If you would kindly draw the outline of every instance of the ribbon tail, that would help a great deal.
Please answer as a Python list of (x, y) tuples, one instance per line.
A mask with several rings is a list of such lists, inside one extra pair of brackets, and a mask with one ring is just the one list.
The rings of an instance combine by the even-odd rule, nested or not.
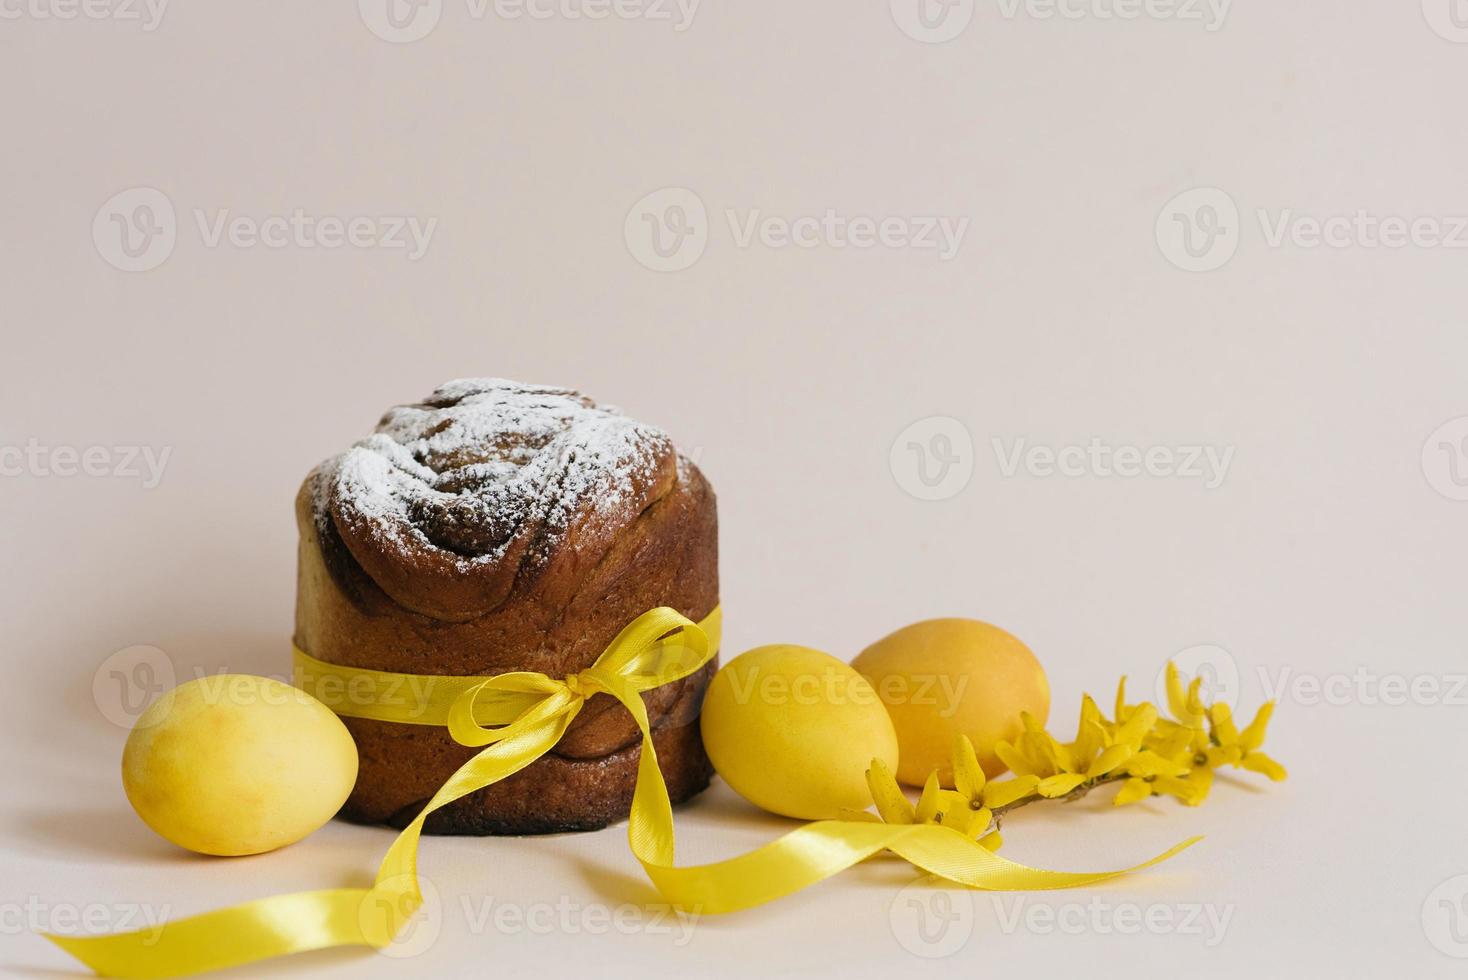
[(361, 924), (370, 890), (346, 888), (313, 891), (270, 897), (126, 933), (81, 937), (41, 934), (101, 976), (152, 980), (235, 966), (267, 958), (346, 944), (367, 944)]
[(1199, 840), (1195, 838), (1135, 867), (1104, 872), (1074, 873), (1033, 868), (1007, 860), (953, 830), (932, 824), (900, 825), (831, 820), (809, 823), (754, 851), (719, 863), (681, 868), (675, 866), (673, 821), (670, 800), (658, 765), (648, 718), (639, 693), (628, 686), (608, 686), (638, 722), (643, 737), (639, 773), (629, 823), (629, 845), (654, 885), (671, 904), (696, 913), (719, 914), (757, 906), (811, 886), (888, 849), (918, 867), (967, 887), (995, 890), (1034, 890), (1083, 886), (1144, 868), (1168, 859)]
[(982, 890), (1050, 890), (1085, 886), (1146, 869), (1169, 859), (1201, 841), (1203, 837), (1193, 837), (1139, 864), (1127, 868), (1096, 872), (1065, 872), (1031, 867), (1003, 858), (971, 840), (939, 826), (929, 825), (917, 829), (932, 831), (908, 836), (889, 846), (892, 851), (919, 868), (961, 885)]
[(701, 914), (720, 914), (753, 907), (788, 895), (833, 876), (887, 849), (916, 866), (962, 886), (988, 890), (1040, 890), (1083, 886), (1146, 868), (1172, 857), (1201, 839), (1196, 837), (1131, 868), (1099, 872), (1063, 872), (1029, 867), (999, 856), (966, 836), (936, 824), (899, 825), (833, 820), (809, 823), (754, 851), (714, 864), (676, 868), (671, 805), (657, 761), (649, 721), (640, 694), (629, 685), (607, 684), (609, 691), (623, 703), (639, 724), (643, 738), (638, 780), (629, 821), (629, 845), (656, 888), (672, 905)]
[(394, 841), (383, 860), (372, 888), (331, 889), (268, 897), (131, 932), (89, 937), (43, 935), (102, 976), (142, 980), (175, 977), (246, 964), (287, 954), (337, 946), (358, 945), (380, 948), (389, 946), (423, 903), (417, 877), (417, 850), (424, 822), (433, 811), (470, 793), (501, 780), (537, 760), (560, 739), (581, 705), (579, 701), (554, 716), (518, 727), (462, 765)]
[[(793, 893), (824, 880), (893, 846), (906, 834), (921, 827), (837, 821), (823, 821), (807, 824), (760, 848), (728, 860), (700, 866), (678, 867), (637, 855), (652, 882), (668, 902), (696, 914), (722, 914), (754, 907)], [(960, 841), (951, 831), (944, 831)]]
[(1084, 886), (1149, 867), (1177, 854), (1202, 838), (1194, 838), (1134, 867), (1108, 871), (1075, 873), (1034, 868), (1004, 859), (954, 831), (935, 825), (896, 825), (843, 821), (821, 821), (807, 824), (758, 849), (723, 862), (682, 868), (643, 859), (642, 865), (655, 886), (671, 904), (702, 914), (720, 914), (754, 907), (785, 896), (822, 881), (887, 849), (925, 871), (961, 885), (982, 890), (1041, 890)]

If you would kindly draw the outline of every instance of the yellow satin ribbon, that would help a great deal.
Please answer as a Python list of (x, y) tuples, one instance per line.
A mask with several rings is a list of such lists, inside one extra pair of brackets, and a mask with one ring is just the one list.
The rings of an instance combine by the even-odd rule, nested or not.
[(919, 868), (958, 884), (981, 889), (1030, 890), (1083, 886), (1161, 862), (1197, 841), (1196, 837), (1135, 868), (1099, 873), (1065, 873), (1027, 867), (1004, 859), (954, 831), (935, 825), (895, 825), (829, 820), (808, 824), (753, 852), (710, 865), (676, 868), (671, 803), (659, 768), (642, 692), (696, 673), (715, 654), (720, 624), (719, 609), (699, 625), (666, 606), (648, 611), (626, 627), (591, 667), (561, 681), (532, 671), (477, 678), (402, 675), (327, 664), (295, 650), (299, 682), (340, 713), (402, 723), (445, 725), (460, 744), (484, 748), (452, 775), (387, 850), (372, 888), (340, 888), (269, 897), (138, 931), (93, 937), (46, 936), (104, 977), (164, 978), (228, 967), (302, 951), (342, 945), (388, 946), (422, 903), (415, 866), (424, 820), (438, 808), (515, 773), (551, 750), (592, 695), (603, 692), (619, 700), (635, 718), (642, 735), (641, 757), (628, 826), (629, 846), (668, 903), (695, 913), (725, 913), (768, 902), (823, 880), (883, 850), (891, 850)]

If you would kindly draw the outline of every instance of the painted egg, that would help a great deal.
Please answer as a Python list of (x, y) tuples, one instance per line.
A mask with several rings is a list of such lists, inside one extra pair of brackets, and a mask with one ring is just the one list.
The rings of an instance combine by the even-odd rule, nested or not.
[(1027, 712), (1043, 724), (1048, 717), (1050, 694), (1048, 681), (1042, 666), (1025, 644), (1001, 628), (969, 618), (932, 619), (902, 628), (868, 647), (851, 664), (869, 680), (889, 709), (900, 747), (899, 781), (921, 787), (930, 772), (937, 770), (943, 786), (952, 788), (951, 755), (956, 734), (967, 735), (974, 743), (980, 764), (990, 778), (1007, 770), (993, 751), (996, 741), (1011, 741), (1022, 731), (1021, 712)]
[(322, 826), (339, 810), (355, 783), (358, 761), (355, 743), (340, 719), (316, 699), (281, 681), (250, 675), (218, 675), (187, 682), (164, 694), (142, 714), (126, 742), (121, 772), (127, 797), (139, 816), (156, 832), (176, 845), (205, 854), (231, 856), (263, 853), (298, 841)]
[(701, 727), (705, 746), (716, 770), (735, 791), (755, 805), (776, 814), (803, 819), (836, 818), (844, 808), (862, 810), (873, 804), (864, 775), (874, 757), (895, 768), (898, 756), (898, 740), (888, 713), (869, 683), (848, 665), (824, 652), (793, 645), (771, 645), (750, 650), (725, 665), (711, 682), (702, 710)]

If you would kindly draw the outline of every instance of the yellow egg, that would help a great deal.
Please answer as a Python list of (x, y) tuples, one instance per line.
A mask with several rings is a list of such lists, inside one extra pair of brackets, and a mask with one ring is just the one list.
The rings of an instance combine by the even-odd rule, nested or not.
[(804, 819), (837, 818), (843, 808), (864, 810), (873, 803), (864, 776), (873, 758), (880, 758), (890, 767), (897, 765), (898, 743), (890, 717), (870, 685), (846, 663), (820, 651), (792, 645), (772, 645), (749, 650), (723, 667), (711, 682), (702, 710), (701, 728), (705, 746), (716, 770), (743, 798), (772, 813)]
[(161, 697), (142, 714), (127, 741), (122, 760), (123, 787), (134, 809), (153, 830), (177, 845), (204, 854), (232, 856), (266, 852), (300, 840), (320, 827), (338, 811), (355, 783), (358, 761), (355, 744), (341, 720), (320, 702), (284, 682), (250, 675), (219, 675), (186, 682)]
[(920, 787), (931, 771), (938, 770), (943, 786), (952, 788), (951, 753), (956, 734), (967, 735), (974, 743), (981, 766), (991, 778), (1007, 769), (993, 752), (996, 741), (1012, 741), (1022, 729), (1021, 712), (1027, 712), (1043, 724), (1048, 717), (1050, 695), (1047, 678), (1038, 660), (1020, 640), (996, 626), (970, 619), (950, 618), (919, 622), (897, 631), (869, 646), (851, 664), (873, 684), (889, 710), (900, 745), (899, 781)]

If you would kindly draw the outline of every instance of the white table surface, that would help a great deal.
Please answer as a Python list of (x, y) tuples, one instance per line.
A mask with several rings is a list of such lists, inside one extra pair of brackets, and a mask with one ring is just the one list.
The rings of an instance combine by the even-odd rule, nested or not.
[[(1196, 811), (1161, 801), (1114, 812), (1103, 799), (1024, 810), (1006, 826), (1010, 857), (1056, 868), (1130, 863), (1197, 833), (1204, 843), (1143, 876), (1065, 894), (929, 896), (900, 861), (877, 861), (769, 907), (672, 930), (641, 907), (653, 899), (617, 828), (578, 837), (428, 840), (421, 859), (440, 909), (411, 961), (341, 950), (236, 970), (237, 976), (742, 975), (816, 972), (881, 977), (932, 965), (986, 975), (1461, 976), (1468, 947), (1464, 564), (1468, 511), (1450, 465), (1468, 413), (1463, 251), (1441, 246), (1373, 247), (1356, 215), (1421, 222), (1450, 236), (1468, 207), (1462, 103), (1468, 55), (1442, 4), (1233, 4), (1219, 30), (1172, 18), (1039, 18), (1042, 8), (983, 3), (953, 40), (930, 45), (903, 34), (887, 4), (703, 4), (686, 31), (649, 19), (515, 19), (448, 1), (431, 33), (411, 44), (377, 38), (351, 3), (176, 4), (157, 23), (38, 17), (66, 8), (34, 0), (0, 24), (0, 326), (4, 339), (0, 447), (39, 448), (0, 484), (0, 662), (5, 682), (0, 840), (0, 968), (24, 976), (76, 976), (76, 967), (25, 927), (201, 910), (250, 897), (365, 880), (390, 835), (338, 823), (280, 854), (224, 862), (186, 856), (153, 836), (129, 811), (116, 772), (124, 736), (93, 677), (121, 649), (156, 646), (180, 679), (198, 670), (285, 671), (294, 591), (293, 491), (311, 465), (368, 431), (382, 410), (458, 375), (489, 374), (573, 385), (672, 431), (718, 488), (728, 651), (779, 640), (812, 644), (847, 658), (898, 625), (937, 614), (985, 617), (1024, 637), (1048, 668), (1062, 731), (1086, 689), (1108, 702), (1119, 673), (1148, 688), (1167, 658), (1206, 644), (1236, 669), (1243, 712), (1284, 685), (1268, 748), (1291, 769), (1285, 784), (1230, 778)], [(752, 213), (789, 219), (827, 212), (850, 217), (969, 219), (956, 256), (919, 248), (783, 247), (735, 240)], [(256, 221), (298, 210), (315, 217), (401, 216), (437, 221), (428, 251), (208, 243), (221, 210)], [(1004, 473), (1012, 446), (1086, 446), (1232, 448), (1224, 478)], [(654, 272), (628, 213), (644, 194), (685, 187), (705, 206), (703, 253), (684, 271)], [(677, 814), (684, 861), (734, 855), (783, 831), (720, 785)], [(132, 187), (156, 188), (176, 211), (173, 250), (150, 272), (122, 272), (106, 202)], [(1201, 186), (1221, 232), (1195, 261), (1178, 247), (1175, 195)], [(947, 432), (958, 474), (926, 491), (904, 448)], [(106, 476), (59, 476), (57, 447), (106, 447)], [(128, 475), (116, 447), (170, 450), (160, 481)], [(1344, 247), (1307, 247), (1311, 220), (1350, 216)], [(911, 901), (930, 902), (924, 941)]]

